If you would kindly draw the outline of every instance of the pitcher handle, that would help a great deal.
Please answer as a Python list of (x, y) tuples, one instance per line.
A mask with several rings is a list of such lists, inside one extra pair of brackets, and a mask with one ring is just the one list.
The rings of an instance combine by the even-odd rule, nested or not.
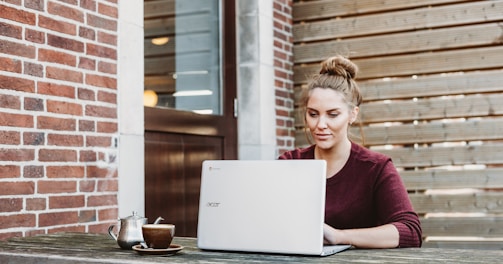
[(118, 239), (116, 234), (113, 233), (113, 228), (114, 230), (115, 225), (111, 225), (110, 227), (109, 225), (108, 231), (109, 235), (115, 240), (117, 241), (117, 239)]

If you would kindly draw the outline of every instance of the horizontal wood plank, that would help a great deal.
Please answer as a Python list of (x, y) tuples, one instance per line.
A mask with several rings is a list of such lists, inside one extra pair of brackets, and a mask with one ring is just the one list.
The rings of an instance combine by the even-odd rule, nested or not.
[(409, 10), (383, 13), (338, 19), (332, 19), (313, 22), (294, 24), (293, 31), (294, 42), (304, 42), (324, 40), (377, 34), (435, 28), (485, 22), (497, 21), (501, 20), (501, 11), (503, 7), (503, 1), (482, 1), (463, 4), (421, 8)]
[(503, 216), (487, 216), (483, 217), (440, 217), (422, 218), (421, 223), (424, 236), (467, 236), (493, 238), (498, 237), (503, 238)]
[(390, 156), (393, 160), (396, 167), (430, 167), (456, 165), (465, 165), (469, 164), (473, 165), (480, 164), (494, 165), (503, 164), (503, 144), (493, 143), (494, 144), (480, 145), (476, 146), (434, 147), (404, 148), (395, 148), (390, 150), (386, 149), (381, 149), (375, 150)]
[[(357, 81), (363, 95), (364, 102), (380, 100), (403, 99), (412, 99), (418, 97), (446, 96), (451, 95), (480, 93), (499, 92), (503, 90), (503, 70), (497, 70), (493, 71), (476, 71), (460, 73), (420, 76), (413, 78), (395, 78), (387, 80), (382, 79), (363, 81)], [(306, 86), (295, 86), (294, 90), (295, 102), (298, 103)]]
[(503, 168), (487, 168), (483, 169), (446, 170), (431, 170), (399, 171), (406, 187), (410, 191), (414, 191), (430, 189), (460, 189), (467, 188), (490, 189), (503, 189)]
[(321, 18), (328, 18), (341, 16), (358, 15), (364, 14), (370, 12), (379, 12), (402, 9), (422, 7), (432, 5), (449, 4), (453, 4), (466, 1), (454, 0), (424, 0), (420, 1), (412, 0), (388, 0), (384, 2), (381, 0), (365, 0), (361, 1), (347, 0), (338, 1), (328, 0), (322, 0), (320, 1), (302, 1), (294, 3), (293, 8), (293, 15), (294, 21), (313, 20), (317, 20)]
[(394, 122), (410, 122), (416, 120), (428, 120), (451, 119), (456, 118), (491, 117), (498, 116), (503, 114), (503, 94), (476, 94), (478, 95), (459, 96), (435, 98), (419, 100), (397, 101), (393, 101), (389, 103), (383, 102), (370, 103), (361, 105), (360, 116), (360, 120), (365, 123)]
[(404, 53), (414, 53), (428, 51), (435, 51), (447, 49), (462, 48), (469, 48), (478, 46), (495, 45), (499, 45), (503, 42), (501, 25), (497, 23), (485, 23), (485, 24), (436, 29), (392, 34), (355, 38), (333, 40), (320, 42), (308, 43), (294, 46), (294, 59), (295, 63), (309, 63), (321, 61), (332, 55), (341, 54), (352, 58), (371, 57), (397, 54)]
[[(409, 122), (427, 120), (425, 121), (447, 119), (485, 117), (487, 116), (492, 118), (503, 115), (503, 94), (477, 94), (479, 95), (456, 96), (443, 98), (434, 98), (418, 100), (397, 101), (387, 102), (374, 102), (362, 104), (360, 107), (359, 120), (365, 124), (389, 122)], [(295, 123), (297, 127), (304, 127), (304, 113), (302, 108), (296, 108), (294, 113)], [(379, 130), (379, 128), (374, 129)]]
[[(412, 77), (415, 75), (467, 71), (489, 69), (500, 68), (503, 60), (503, 45), (491, 47), (477, 48), (462, 50), (457, 50), (428, 53), (419, 53), (414, 55), (412, 60), (410, 55), (400, 55), (352, 60), (360, 69), (357, 78), (364, 79), (404, 76)], [(306, 83), (309, 77), (319, 71), (319, 64), (309, 64), (307, 65), (298, 65), (294, 66), (294, 84), (299, 85)]]
[(411, 194), (409, 195), (415, 211), (420, 214), (431, 213), (480, 213), (499, 214), (503, 213), (503, 191), (499, 192), (486, 192), (467, 194), (428, 194), (430, 195), (422, 194)]
[[(479, 120), (471, 120), (460, 122), (445, 123), (441, 122), (434, 122), (423, 124), (421, 123), (416, 125), (410, 124), (403, 124), (396, 126), (368, 126), (362, 128), (366, 146), (375, 145), (413, 144), (447, 142), (476, 141), (499, 140), (503, 140), (503, 118), (488, 118)], [(358, 127), (351, 128), (353, 134), (357, 134), (360, 132)]]

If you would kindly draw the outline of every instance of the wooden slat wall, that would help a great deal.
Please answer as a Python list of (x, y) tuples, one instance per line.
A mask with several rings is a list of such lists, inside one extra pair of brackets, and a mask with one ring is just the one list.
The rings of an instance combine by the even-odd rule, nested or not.
[[(420, 1), (394, 0), (383, 1), (373, 0), (354, 1), (350, 0), (314, 0), (310, 1), (294, 1), (294, 77), (297, 100), (309, 76), (317, 71), (322, 60), (334, 54), (349, 56), (360, 68), (358, 81), (366, 99), (361, 106), (360, 127), (351, 127), (351, 134), (358, 135), (363, 130), (364, 145), (391, 156), (407, 187), (416, 211), (420, 214), (425, 242), (423, 246), (466, 248), (503, 248), (503, 0), (483, 1), (427, 0)], [(302, 147), (309, 145), (304, 132), (302, 109), (295, 109), (296, 145)]]

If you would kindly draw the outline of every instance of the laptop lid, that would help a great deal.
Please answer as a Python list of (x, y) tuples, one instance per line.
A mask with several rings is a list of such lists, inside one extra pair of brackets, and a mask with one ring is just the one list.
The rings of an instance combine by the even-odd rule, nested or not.
[(332, 248), (335, 252), (323, 253), (323, 230), (325, 199), (326, 169), (325, 160), (208, 160), (203, 162), (201, 184), (197, 240), (199, 248), (209, 250), (219, 250), (310, 255), (325, 255), (332, 254), (345, 249), (338, 246)]

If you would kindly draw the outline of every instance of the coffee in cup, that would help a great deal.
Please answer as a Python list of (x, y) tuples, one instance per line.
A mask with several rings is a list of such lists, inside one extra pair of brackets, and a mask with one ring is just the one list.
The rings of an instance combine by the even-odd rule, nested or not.
[(142, 229), (143, 237), (145, 242), (149, 248), (160, 249), (167, 249), (170, 245), (174, 236), (175, 230), (175, 225), (171, 224), (143, 224)]

